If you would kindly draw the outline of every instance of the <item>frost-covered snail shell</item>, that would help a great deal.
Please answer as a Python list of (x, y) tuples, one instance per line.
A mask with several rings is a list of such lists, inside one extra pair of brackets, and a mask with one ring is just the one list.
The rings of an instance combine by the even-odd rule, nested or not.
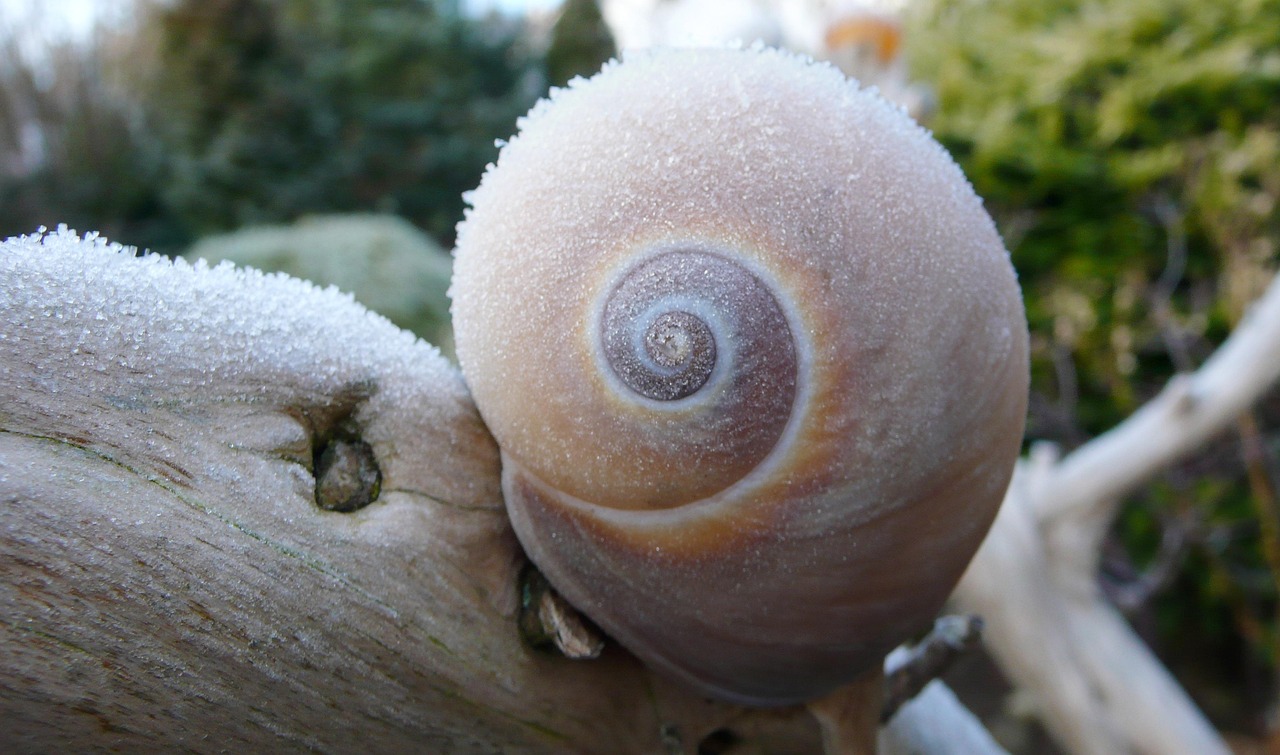
[(460, 228), (453, 290), (457, 353), (477, 405), (502, 450), (504, 492), (514, 527), (527, 553), (565, 597), (643, 661), (714, 696), (750, 704), (785, 704), (820, 695), (881, 662), (884, 652), (930, 623), (989, 527), (1009, 478), (1021, 439), (1028, 382), (1026, 326), (1015, 276), (992, 221), (950, 157), (902, 112), (825, 67), (772, 50), (657, 51), (631, 57), (537, 105), (470, 199), (473, 208)]

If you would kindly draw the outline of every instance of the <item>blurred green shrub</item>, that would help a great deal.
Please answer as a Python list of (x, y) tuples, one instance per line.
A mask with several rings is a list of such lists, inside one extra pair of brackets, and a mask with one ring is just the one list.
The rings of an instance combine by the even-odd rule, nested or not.
[[(1174, 371), (1193, 369), (1220, 343), (1275, 271), (1280, 233), (1280, 3), (1275, 0), (919, 0), (910, 7), (906, 39), (916, 75), (934, 87), (938, 106), (928, 125), (957, 158), (999, 224), (1021, 276), (1033, 338), (1033, 397), (1028, 435), (1073, 446), (1121, 421), (1160, 388)], [(1125, 511), (1118, 560), (1151, 561), (1172, 528), (1187, 531), (1174, 586), (1135, 619), (1219, 722), (1258, 727), (1271, 700), (1277, 656), (1276, 585), (1260, 542), (1259, 523), (1274, 520), (1275, 479), (1280, 460), (1280, 402), (1272, 395), (1259, 410), (1260, 430), (1241, 429), (1268, 452), (1247, 462), (1235, 437), (1176, 469)]]
[(604, 21), (597, 0), (564, 0), (557, 20), (552, 28), (550, 45), (546, 55), (546, 69), (548, 83), (553, 86), (563, 86), (575, 76), (589, 77), (599, 71), (603, 63), (616, 55), (617, 51), (612, 35)]
[[(1081, 403), (1077, 416), (1088, 434), (1102, 431), (1135, 409), (1147, 392), (1138, 389), (1144, 360), (1157, 365), (1170, 359), (1161, 332), (1172, 326), (1182, 340), (1219, 339), (1263, 285), (1275, 261), (1280, 212), (1280, 3), (1270, 0), (1212, 3), (1195, 0), (1099, 0), (1092, 2), (1024, 0), (920, 0), (908, 38), (917, 73), (936, 87), (938, 110), (928, 125), (956, 156), (997, 217), (1026, 287), (1032, 331), (1046, 336), (1040, 356), (1053, 346), (1068, 349), (1079, 369)], [(1159, 318), (1156, 283), (1167, 270), (1174, 290), (1174, 324)], [(1040, 385), (1053, 395), (1054, 373), (1047, 358), (1040, 363)], [(1055, 437), (1060, 428), (1036, 428)]]
[(357, 301), (437, 346), (452, 358), (453, 342), (447, 294), (452, 266), (450, 255), (424, 233), (399, 217), (371, 215), (309, 216), (290, 226), (261, 226), (203, 238), (184, 254), (189, 260), (204, 259), (213, 264), (224, 260), (270, 272), (277, 271), (351, 293)]
[(172, 171), (164, 196), (196, 234), (294, 218), (309, 212), (379, 211), (402, 215), (447, 245), (463, 209), (462, 193), (474, 187), (485, 165), (496, 157), (495, 139), (507, 137), (542, 89), (536, 59), (521, 46), (519, 25), (492, 16), (482, 23), (462, 16), (457, 3), (446, 0), (183, 0), (157, 8), (144, 35), (152, 35), (157, 55), (156, 76), (146, 95), (156, 130), (171, 147)]
[(527, 49), (522, 22), (496, 15), (480, 19), (465, 16), (455, 0), (205, 0), (141, 0), (131, 25), (99, 29), (88, 43), (48, 41), (38, 61), (20, 50), (40, 40), (17, 24), (0, 24), (0, 237), (63, 223), (100, 230), (123, 242), (174, 253), (201, 235), (325, 212), (377, 212), (400, 214), (448, 246), (463, 209), (462, 193), (475, 187), (486, 164), (496, 157), (495, 139), (506, 138), (545, 86), (540, 56)]

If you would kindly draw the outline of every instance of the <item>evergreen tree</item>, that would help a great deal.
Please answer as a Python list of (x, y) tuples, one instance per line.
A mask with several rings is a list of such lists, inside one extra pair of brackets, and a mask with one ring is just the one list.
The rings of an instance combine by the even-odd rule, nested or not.
[(496, 156), (495, 139), (508, 136), (536, 96), (530, 78), (532, 60), (520, 50), (517, 27), (483, 26), (462, 16), (455, 2), (420, 0), (369, 0), (357, 4), (333, 0), (182, 0), (157, 12), (154, 30), (159, 61), (151, 109), (161, 134), (171, 146), (172, 174), (166, 197), (193, 228), (202, 233), (257, 223), (291, 220), (306, 213), (375, 210), (403, 215), (447, 244), (462, 213), (462, 193), (474, 187), (484, 166)]
[(591, 76), (599, 70), (602, 64), (617, 54), (615, 43), (602, 15), (596, 0), (565, 0), (558, 18), (552, 29), (550, 45), (546, 57), (547, 78), (551, 86), (562, 86), (575, 76)]

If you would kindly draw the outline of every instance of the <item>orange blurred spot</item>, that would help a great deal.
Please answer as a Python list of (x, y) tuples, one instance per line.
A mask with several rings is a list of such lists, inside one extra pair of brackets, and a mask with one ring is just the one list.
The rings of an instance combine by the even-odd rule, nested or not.
[(830, 50), (866, 45), (873, 46), (877, 61), (881, 64), (886, 65), (894, 60), (900, 52), (902, 37), (901, 25), (896, 21), (879, 17), (859, 16), (835, 22), (828, 30), (825, 36), (826, 47)]

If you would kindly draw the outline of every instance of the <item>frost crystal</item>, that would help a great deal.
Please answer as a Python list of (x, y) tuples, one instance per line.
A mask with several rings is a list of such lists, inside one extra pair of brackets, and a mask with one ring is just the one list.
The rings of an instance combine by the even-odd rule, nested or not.
[[(32, 361), (46, 391), (98, 394), (104, 402), (166, 403), (197, 395), (201, 401), (259, 400), (269, 395), (333, 395), (340, 387), (376, 375), (412, 375), (421, 384), (456, 382), (456, 377), (437, 350), (356, 303), (349, 294), (285, 276), (222, 263), (212, 268), (202, 261), (190, 264), (109, 242), (92, 232), (82, 237), (64, 227), (0, 241), (0, 379), (22, 360)], [(383, 401), (409, 401), (415, 390), (408, 379), (380, 386)]]

